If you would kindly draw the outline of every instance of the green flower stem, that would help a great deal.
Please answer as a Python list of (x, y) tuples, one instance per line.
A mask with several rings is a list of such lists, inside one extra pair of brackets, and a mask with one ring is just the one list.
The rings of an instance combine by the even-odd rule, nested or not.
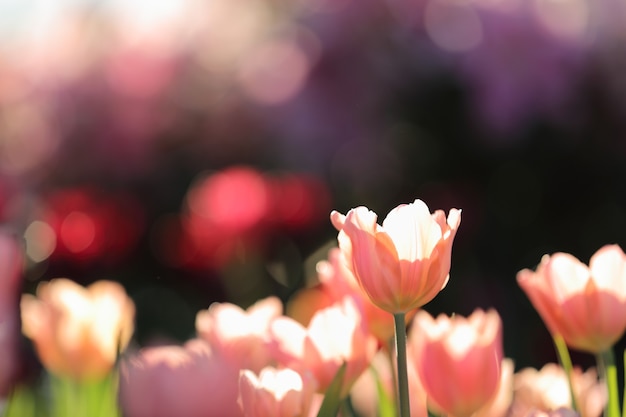
[(612, 348), (610, 348), (605, 351), (597, 355), (597, 363), (601, 373), (602, 378), (606, 381), (608, 393), (608, 401), (604, 415), (607, 417), (620, 417), (619, 395), (618, 390), (617, 368), (616, 365), (614, 355)]
[(575, 392), (573, 388), (572, 378), (573, 368), (568, 348), (562, 336), (558, 335), (554, 335), (553, 339), (556, 349), (559, 361), (566, 374), (569, 388), (570, 392), (571, 402), (571, 406), (574, 411), (579, 412), (579, 408), (577, 402)]
[(408, 382), (406, 334), (405, 313), (394, 313), (395, 332), (397, 359), (397, 371), (398, 389), (399, 413), (400, 417), (410, 417), (410, 412)]
[(114, 371), (102, 380), (81, 382), (66, 378), (51, 376), (52, 402), (52, 413), (51, 417), (119, 417), (120, 413), (117, 404), (117, 372)]
[(623, 371), (623, 375), (625, 378), (623, 390), (623, 394), (622, 413), (622, 417), (626, 417), (626, 350), (624, 350), (623, 355), (623, 364), (624, 368)]

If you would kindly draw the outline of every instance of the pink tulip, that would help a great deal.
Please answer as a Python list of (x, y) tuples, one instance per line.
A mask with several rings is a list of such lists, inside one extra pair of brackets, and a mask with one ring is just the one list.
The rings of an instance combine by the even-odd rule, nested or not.
[(249, 370), (242, 370), (239, 379), (239, 403), (246, 417), (304, 417), (308, 416), (317, 385), (312, 376), (306, 374), (302, 375), (289, 368), (279, 369), (267, 367), (262, 369), (259, 376)]
[(272, 296), (259, 301), (246, 310), (236, 305), (229, 303), (214, 303), (206, 310), (200, 311), (196, 317), (196, 329), (199, 336), (210, 343), (213, 349), (219, 351), (220, 355), (235, 364), (241, 369), (250, 369), (257, 373), (271, 362), (271, 356), (269, 346), (270, 341), (269, 328), (271, 321), (282, 314), (282, 303), (278, 298)]
[(292, 318), (304, 326), (308, 326), (312, 318), (317, 311), (331, 306), (336, 302), (328, 292), (326, 288), (321, 283), (311, 287), (303, 288), (299, 290), (291, 297), (286, 305), (286, 315)]
[(490, 400), (474, 413), (473, 417), (503, 417), (508, 416), (509, 410), (513, 400), (514, 388), (514, 363), (512, 358), (505, 358), (502, 360), (501, 371), (501, 375), (498, 388)]
[(80, 380), (94, 380), (106, 377), (115, 364), (119, 351), (127, 346), (132, 335), (135, 309), (134, 304), (120, 284), (112, 281), (98, 281), (85, 288), (68, 279), (55, 279), (49, 282), (40, 283), (37, 288), (37, 298), (27, 293), (21, 297), (22, 332), (32, 340), (40, 360), (46, 369), (54, 374)]
[(496, 310), (476, 310), (467, 318), (457, 315), (450, 317), (441, 314), (435, 319), (426, 312), (419, 310), (410, 329), (408, 350), (413, 359), (419, 377), (428, 396), (437, 409), (456, 417), (468, 417), (486, 405), (496, 394), (501, 381), (502, 341), (502, 322)]
[(531, 410), (525, 417), (580, 417), (580, 414), (570, 408), (564, 407), (554, 410), (550, 411), (536, 410)]
[(197, 417), (237, 417), (243, 415), (237, 403), (239, 370), (221, 357), (203, 340), (194, 339), (181, 346), (162, 346), (145, 348), (133, 355), (129, 355), (120, 364), (120, 405), (126, 417), (170, 417), (174, 416)]
[[(366, 322), (370, 331), (379, 341), (381, 345), (389, 345), (390, 341), (394, 334), (394, 320), (393, 315), (373, 304), (367, 295), (361, 289), (356, 278), (347, 265), (342, 251), (338, 248), (334, 248), (329, 251), (328, 260), (319, 261), (316, 266), (317, 275), (319, 282), (316, 286), (301, 289), (290, 301), (287, 307), (287, 314), (303, 324), (307, 325), (314, 313), (320, 309), (341, 301), (346, 296), (352, 297), (361, 308)], [(406, 313), (405, 319), (407, 323), (414, 316), (415, 310)]]
[[(356, 298), (363, 308), (365, 318), (370, 330), (382, 344), (388, 344), (394, 333), (394, 321), (393, 316), (373, 303), (367, 295), (360, 287), (358, 281), (352, 272), (347, 266), (347, 262), (342, 251), (337, 248), (333, 248), (329, 253), (328, 261), (322, 261), (317, 264), (317, 270), (319, 279), (323, 286), (331, 295), (335, 300), (339, 300), (346, 295), (350, 295)], [(406, 313), (405, 319), (407, 323), (413, 317), (415, 310)]]
[(404, 204), (397, 207), (389, 213), (381, 225), (377, 225), (377, 215), (365, 207), (358, 207), (349, 211), (346, 216), (335, 211), (331, 212), (331, 220), (336, 229), (340, 231), (338, 236), (339, 246), (344, 253), (351, 269), (355, 275), (361, 287), (375, 305), (384, 310), (395, 314), (405, 312), (422, 306), (430, 301), (444, 288), (448, 281), (451, 259), (452, 244), (461, 219), (461, 210), (452, 209), (446, 219), (444, 212), (439, 210), (431, 214), (425, 203), (416, 199), (412, 204)]
[(573, 256), (565, 253), (557, 253), (551, 256), (544, 256), (535, 273), (526, 268), (517, 274), (517, 282), (525, 292), (552, 335), (561, 335), (569, 347), (592, 353), (600, 353), (612, 347), (621, 337), (626, 329), (626, 256), (618, 245), (607, 245), (598, 250), (591, 258), (588, 267)]
[(377, 348), (376, 339), (368, 332), (366, 324), (362, 320), (361, 313), (352, 299), (347, 297), (342, 302), (318, 311), (313, 317), (306, 328), (296, 321), (288, 317), (280, 317), (274, 320), (269, 330), (274, 340), (273, 346), (274, 356), (280, 365), (293, 369), (301, 373), (310, 372), (318, 382), (319, 391), (324, 392), (334, 377), (343, 362), (347, 364), (342, 391), (343, 396), (347, 395), (352, 384), (368, 366)]
[[(548, 363), (538, 370), (530, 367), (524, 368), (514, 374), (514, 399), (509, 411), (509, 417), (525, 417), (534, 410), (549, 412), (565, 407), (572, 407), (571, 395), (568, 381), (565, 371), (560, 365), (553, 363)], [(598, 380), (597, 372), (593, 367), (583, 372), (580, 368), (574, 368), (572, 375), (572, 382), (576, 403), (582, 417), (597, 417), (601, 416), (607, 402), (607, 395), (606, 384)]]

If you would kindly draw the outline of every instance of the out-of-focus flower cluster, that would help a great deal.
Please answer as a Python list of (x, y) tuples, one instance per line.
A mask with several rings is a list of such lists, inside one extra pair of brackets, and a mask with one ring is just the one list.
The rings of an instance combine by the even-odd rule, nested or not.
[[(411, 415), (424, 417), (430, 414), (466, 417), (523, 417), (542, 415), (598, 417), (615, 402), (611, 388), (610, 362), (602, 362), (600, 369), (573, 367), (559, 351), (563, 365), (548, 362), (540, 369), (516, 369), (514, 358), (505, 357), (502, 335), (507, 329), (496, 309), (476, 309), (469, 315), (431, 315), (422, 307), (433, 284), (437, 288), (432, 298), (445, 288), (449, 274), (452, 242), (460, 222), (460, 210), (452, 209), (446, 218), (441, 210), (432, 213), (421, 200), (394, 208), (380, 226), (374, 213), (361, 206), (343, 216), (334, 211), (331, 217), (339, 230), (340, 247), (329, 250), (327, 259), (318, 263), (318, 284), (292, 296), (287, 309), (276, 295), (260, 299), (246, 309), (230, 302), (216, 302), (196, 313), (195, 335), (183, 344), (130, 345), (136, 307), (119, 283), (101, 280), (85, 288), (66, 278), (40, 283), (35, 294), (22, 294), (21, 309), (22, 332), (33, 342), (37, 356), (60, 391), (69, 383), (76, 385), (53, 404), (48, 415), (58, 417), (86, 403), (94, 410), (112, 406), (103, 400), (94, 402), (93, 384), (119, 375), (119, 385), (102, 385), (113, 394), (113, 400), (124, 417), (195, 416), (293, 416), (336, 415), (337, 411), (328, 412), (329, 399), (334, 396), (359, 417), (394, 413), (397, 388), (394, 378), (402, 365), (393, 361), (401, 351), (391, 333), (381, 333), (382, 313), (408, 318), (405, 362)], [(626, 308), (624, 282), (626, 255), (616, 244), (600, 248), (587, 266), (570, 255), (560, 253), (544, 257), (536, 271), (520, 270), (517, 280), (555, 339), (562, 338), (569, 348), (606, 355), (626, 329), (620, 312)], [(15, 283), (20, 277), (20, 250), (13, 236), (2, 234), (2, 267), (6, 292), (18, 293)], [(9, 399), (8, 416), (16, 415), (12, 405), (19, 401), (12, 373), (7, 367), (4, 390)], [(17, 332), (14, 325), (5, 341), (7, 354), (14, 355)], [(18, 323), (15, 305), (2, 318), (7, 323)], [(81, 388), (90, 387), (90, 402), (79, 396), (69, 401)], [(415, 289), (410, 295), (418, 304), (404, 303), (407, 288)], [(395, 295), (401, 304), (378, 303)], [(53, 405), (57, 402), (71, 405), (66, 409)], [(358, 266), (367, 260), (369, 270)], [(369, 275), (380, 270), (376, 279)]]

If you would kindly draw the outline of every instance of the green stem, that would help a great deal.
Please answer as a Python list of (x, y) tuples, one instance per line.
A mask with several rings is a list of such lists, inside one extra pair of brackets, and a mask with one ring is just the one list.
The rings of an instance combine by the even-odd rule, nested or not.
[(398, 389), (399, 413), (400, 417), (410, 417), (410, 412), (408, 382), (407, 357), (406, 340), (406, 334), (405, 313), (394, 313), (395, 332), (397, 359), (397, 371)]
[(579, 408), (577, 402), (572, 380), (573, 368), (568, 348), (562, 336), (558, 335), (554, 335), (553, 339), (556, 349), (559, 361), (566, 374), (570, 393), (572, 410), (579, 412)]
[(626, 350), (624, 350), (623, 355), (623, 367), (624, 367), (623, 371), (624, 381), (623, 394), (622, 413), (622, 417), (626, 417)]
[(619, 395), (618, 390), (617, 368), (616, 367), (615, 360), (612, 348), (610, 348), (605, 351), (597, 355), (597, 359), (598, 367), (601, 373), (601, 377), (606, 381), (608, 394), (608, 402), (605, 411), (605, 417), (620, 417)]
[(114, 370), (111, 374), (100, 380), (90, 381), (78, 381), (64, 377), (51, 376), (52, 402), (52, 413), (51, 417), (82, 417), (86, 416), (95, 417), (118, 417), (120, 413), (117, 404), (117, 374)]

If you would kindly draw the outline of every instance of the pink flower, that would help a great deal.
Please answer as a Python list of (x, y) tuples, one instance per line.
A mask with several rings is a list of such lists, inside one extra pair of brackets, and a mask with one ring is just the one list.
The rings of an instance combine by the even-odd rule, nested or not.
[(196, 317), (196, 329), (199, 336), (209, 342), (213, 349), (219, 351), (222, 356), (243, 369), (250, 369), (257, 372), (270, 363), (271, 357), (269, 346), (270, 341), (269, 328), (271, 321), (282, 314), (282, 303), (278, 298), (272, 296), (257, 302), (246, 310), (236, 305), (229, 303), (214, 303), (206, 310), (200, 311)]
[(544, 256), (535, 273), (526, 268), (517, 274), (517, 282), (527, 295), (552, 335), (561, 335), (567, 344), (572, 348), (593, 353), (599, 353), (612, 347), (623, 334), (626, 329), (626, 256), (618, 245), (605, 245), (592, 256), (588, 267), (573, 256), (565, 253), (557, 253), (551, 256)]
[(239, 370), (221, 357), (203, 340), (194, 339), (181, 346), (162, 346), (145, 348), (123, 360), (120, 367), (120, 404), (125, 416), (132, 417), (170, 417), (174, 416), (197, 417), (232, 417), (243, 416), (237, 403)]
[(117, 359), (119, 351), (127, 346), (134, 329), (134, 304), (120, 284), (112, 281), (98, 281), (85, 288), (70, 280), (61, 278), (38, 284), (36, 297), (27, 293), (21, 297), (22, 332), (32, 340), (40, 360), (46, 369), (54, 374), (79, 380), (98, 379), (105, 377), (112, 369)]
[(374, 337), (368, 332), (366, 324), (362, 320), (361, 313), (352, 299), (347, 297), (342, 302), (318, 311), (313, 317), (306, 328), (296, 321), (288, 317), (280, 317), (274, 320), (270, 328), (270, 332), (274, 340), (274, 356), (281, 365), (295, 370), (301, 373), (311, 372), (319, 384), (318, 388), (320, 392), (325, 391), (336, 374), (342, 363), (346, 362), (347, 366), (341, 395), (346, 396), (352, 384), (368, 366), (377, 348), (377, 343)]
[(512, 358), (503, 358), (501, 366), (501, 375), (499, 385), (495, 393), (487, 403), (483, 405), (480, 409), (476, 411), (472, 417), (502, 417), (507, 416), (513, 399), (514, 387), (514, 363)]
[(435, 319), (423, 310), (418, 311), (410, 330), (408, 351), (412, 357), (423, 386), (436, 408), (456, 417), (468, 417), (486, 405), (496, 394), (501, 381), (502, 347), (502, 322), (496, 310), (485, 311), (477, 309), (467, 318), (457, 315), (450, 317), (441, 314)]
[[(388, 345), (394, 333), (394, 322), (393, 315), (375, 305), (361, 289), (356, 278), (347, 265), (343, 252), (338, 248), (334, 248), (329, 251), (328, 260), (323, 260), (317, 263), (316, 267), (319, 284), (312, 287), (302, 289), (291, 299), (287, 307), (288, 316), (295, 318), (302, 323), (306, 325), (315, 312), (320, 309), (340, 301), (347, 296), (352, 297), (361, 307), (366, 322), (370, 331), (379, 341), (383, 345)], [(415, 309), (406, 314), (406, 323), (414, 316)]]
[(537, 410), (535, 409), (530, 411), (525, 417), (580, 417), (579, 413), (570, 408), (562, 407), (555, 410), (549, 411)]
[[(565, 371), (560, 365), (553, 363), (547, 363), (539, 370), (529, 367), (519, 370), (514, 376), (514, 399), (509, 412), (509, 417), (526, 417), (532, 410), (550, 412), (564, 407), (568, 408), (572, 407), (569, 385)], [(600, 417), (607, 402), (606, 384), (598, 380), (596, 369), (591, 368), (583, 372), (580, 368), (574, 368), (572, 375), (573, 390), (578, 408), (582, 417)]]
[[(394, 321), (393, 316), (373, 303), (367, 295), (360, 287), (358, 281), (352, 272), (347, 266), (347, 262), (342, 251), (337, 248), (333, 248), (329, 253), (328, 261), (323, 261), (318, 263), (317, 268), (318, 275), (323, 287), (327, 289), (334, 299), (338, 300), (346, 295), (350, 295), (356, 298), (363, 308), (365, 318), (370, 330), (378, 339), (382, 344), (388, 344), (394, 333)], [(407, 323), (413, 316), (415, 312), (414, 310), (407, 313), (405, 319)]]
[(316, 381), (309, 375), (302, 375), (289, 368), (281, 369), (266, 367), (261, 370), (259, 376), (249, 370), (242, 370), (239, 379), (239, 403), (246, 417), (304, 417), (308, 415), (317, 386)]
[(416, 199), (412, 204), (404, 204), (397, 207), (389, 213), (381, 225), (377, 225), (377, 215), (365, 207), (358, 207), (349, 211), (346, 216), (335, 211), (331, 212), (331, 221), (340, 232), (338, 236), (339, 245), (345, 256), (361, 287), (375, 305), (386, 311), (393, 313), (401, 313), (420, 307), (432, 300), (447, 285), (451, 260), (452, 243), (460, 223), (460, 210), (452, 209), (446, 219), (444, 212), (439, 210), (431, 214), (425, 203)]

